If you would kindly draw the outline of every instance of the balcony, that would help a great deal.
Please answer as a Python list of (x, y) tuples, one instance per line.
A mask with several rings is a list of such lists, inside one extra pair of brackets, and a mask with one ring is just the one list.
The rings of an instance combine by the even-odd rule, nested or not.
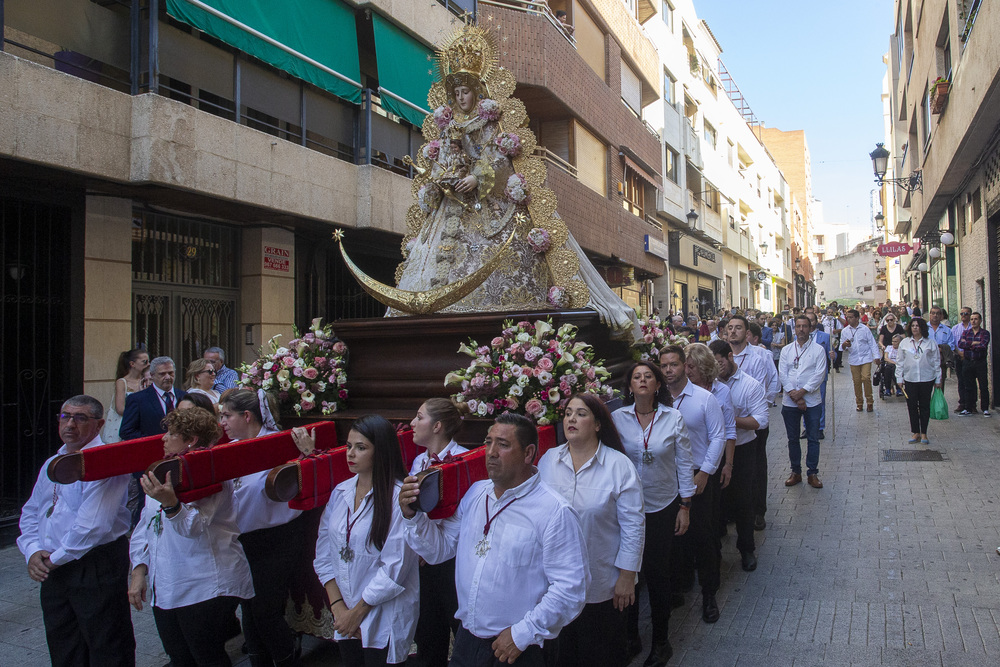
[(684, 149), (688, 159), (694, 167), (700, 170), (704, 168), (703, 155), (702, 156), (701, 140), (689, 120), (683, 124), (684, 130)]

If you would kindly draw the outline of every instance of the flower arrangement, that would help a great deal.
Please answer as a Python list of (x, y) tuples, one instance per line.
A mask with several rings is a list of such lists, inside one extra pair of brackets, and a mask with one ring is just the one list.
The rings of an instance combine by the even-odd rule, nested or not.
[(249, 364), (245, 363), (238, 369), (241, 375), (239, 383), (242, 387), (276, 392), (282, 408), (291, 408), (298, 416), (318, 410), (325, 416), (344, 408), (348, 395), (346, 384), (346, 344), (336, 340), (331, 325), (321, 326), (322, 318), (314, 318), (308, 332), (301, 336), (293, 326), (294, 338), (285, 346), (278, 346), (277, 335), (268, 341), (269, 352), (261, 348), (259, 358)]
[(566, 308), (569, 304), (568, 294), (565, 288), (561, 286), (553, 286), (549, 288), (547, 295), (547, 300), (550, 305), (557, 308)]
[(442, 193), (439, 187), (433, 183), (426, 183), (419, 188), (417, 195), (417, 201), (422, 211), (427, 215), (436, 209), (442, 198)]
[(445, 104), (435, 109), (433, 113), (434, 122), (440, 130), (444, 130), (453, 119), (453, 113), (451, 108)]
[(515, 133), (504, 132), (497, 136), (494, 142), (501, 154), (509, 158), (513, 158), (519, 155), (522, 147), (520, 137)]
[(631, 348), (632, 358), (636, 361), (658, 360), (660, 352), (663, 348), (673, 345), (683, 347), (687, 345), (689, 341), (687, 337), (678, 335), (672, 335), (663, 320), (654, 315), (640, 321), (642, 338), (634, 343)]
[(551, 246), (550, 236), (547, 230), (537, 227), (530, 230), (527, 236), (527, 242), (533, 251), (539, 254), (547, 252)]
[(524, 204), (529, 198), (529, 194), (527, 188), (527, 182), (525, 177), (519, 173), (515, 173), (508, 178), (505, 190), (506, 196), (512, 201), (518, 204)]
[(487, 121), (496, 121), (500, 118), (501, 110), (499, 103), (492, 99), (488, 98), (484, 98), (477, 104), (477, 115), (481, 118)]
[(438, 159), (442, 143), (440, 139), (434, 139), (426, 144), (423, 149), (423, 153), (426, 158), (433, 161)]
[(577, 327), (566, 323), (555, 330), (551, 321), (517, 322), (506, 320), (502, 334), (492, 339), (489, 345), (480, 345), (474, 340), (460, 346), (459, 351), (470, 356), (473, 361), (466, 367), (449, 373), (445, 379), (445, 386), (460, 389), (452, 398), (472, 414), (483, 417), (509, 411), (530, 416), (540, 425), (554, 424), (569, 397), (575, 392), (584, 391), (596, 394), (606, 400), (614, 397), (614, 390), (606, 383), (611, 375), (600, 360), (594, 361), (594, 353), (590, 345), (576, 339)]

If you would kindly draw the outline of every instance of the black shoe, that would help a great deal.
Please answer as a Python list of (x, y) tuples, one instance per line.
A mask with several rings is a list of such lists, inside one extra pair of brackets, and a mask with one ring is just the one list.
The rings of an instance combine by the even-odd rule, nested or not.
[(683, 594), (674, 592), (670, 594), (669, 599), (669, 604), (671, 609), (679, 608), (685, 606), (685, 598)]
[(641, 652), (642, 648), (641, 640), (637, 637), (633, 639), (629, 639), (626, 644), (626, 664), (630, 664)]
[(764, 515), (759, 514), (755, 515), (754, 524), (754, 531), (763, 531), (766, 527), (766, 521)]
[(824, 440), (825, 438), (825, 434), (824, 430), (820, 430), (818, 439), (820, 440)]
[(703, 594), (703, 621), (706, 623), (714, 623), (718, 621), (720, 617), (720, 612), (714, 594), (710, 593)]
[(746, 551), (741, 553), (741, 563), (743, 571), (752, 572), (757, 568), (757, 559), (753, 551)]
[(654, 645), (649, 655), (643, 664), (643, 667), (665, 667), (667, 663), (673, 654), (673, 650), (669, 641), (664, 641), (662, 644)]

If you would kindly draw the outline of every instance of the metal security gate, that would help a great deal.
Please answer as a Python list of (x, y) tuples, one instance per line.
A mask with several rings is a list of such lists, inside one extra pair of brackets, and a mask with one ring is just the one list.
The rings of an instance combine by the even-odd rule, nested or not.
[(145, 348), (151, 356), (171, 356), (177, 367), (177, 382), (182, 385), (186, 366), (193, 360), (201, 357), (207, 347), (220, 346), (233, 358), (238, 357), (237, 339), (239, 231), (235, 228), (187, 218), (137, 210), (133, 217), (133, 285), (132, 312), (133, 342)]
[(82, 225), (74, 225), (74, 209), (67, 206), (9, 197), (0, 192), (0, 256), (3, 262), (3, 273), (0, 277), (0, 324), (0, 377), (3, 381), (0, 390), (0, 529), (16, 526), (22, 505), (29, 497), (40, 466), (60, 445), (56, 416), (63, 400), (79, 392), (82, 364), (82, 331), (74, 331), (74, 323), (82, 324)]

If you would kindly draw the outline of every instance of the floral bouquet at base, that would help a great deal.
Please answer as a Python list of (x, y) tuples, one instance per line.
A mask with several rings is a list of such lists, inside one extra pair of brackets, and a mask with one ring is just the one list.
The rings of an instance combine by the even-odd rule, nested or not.
[(550, 320), (514, 323), (509, 320), (504, 322), (504, 330), (487, 345), (480, 346), (474, 339), (460, 346), (459, 350), (473, 358), (469, 366), (449, 373), (445, 379), (445, 386), (460, 389), (452, 398), (475, 416), (488, 416), (510, 411), (528, 416), (541, 425), (555, 424), (568, 398), (576, 392), (591, 392), (609, 401), (614, 395), (614, 390), (606, 383), (611, 375), (600, 360), (595, 361), (592, 347), (588, 343), (576, 341), (577, 327), (566, 323), (556, 330)]
[(633, 360), (640, 361), (658, 360), (660, 352), (663, 348), (670, 346), (678, 346), (683, 347), (689, 343), (688, 337), (671, 334), (664, 321), (654, 315), (640, 321), (642, 338), (631, 346), (631, 352)]
[(335, 338), (331, 325), (321, 326), (322, 318), (314, 318), (308, 332), (300, 336), (298, 329), (293, 327), (294, 338), (285, 346), (279, 346), (275, 335), (260, 352), (260, 357), (254, 362), (240, 365), (240, 386), (256, 390), (260, 389), (276, 393), (283, 410), (290, 408), (299, 416), (317, 411), (324, 415), (329, 415), (343, 408), (347, 401), (346, 376), (347, 345)]

